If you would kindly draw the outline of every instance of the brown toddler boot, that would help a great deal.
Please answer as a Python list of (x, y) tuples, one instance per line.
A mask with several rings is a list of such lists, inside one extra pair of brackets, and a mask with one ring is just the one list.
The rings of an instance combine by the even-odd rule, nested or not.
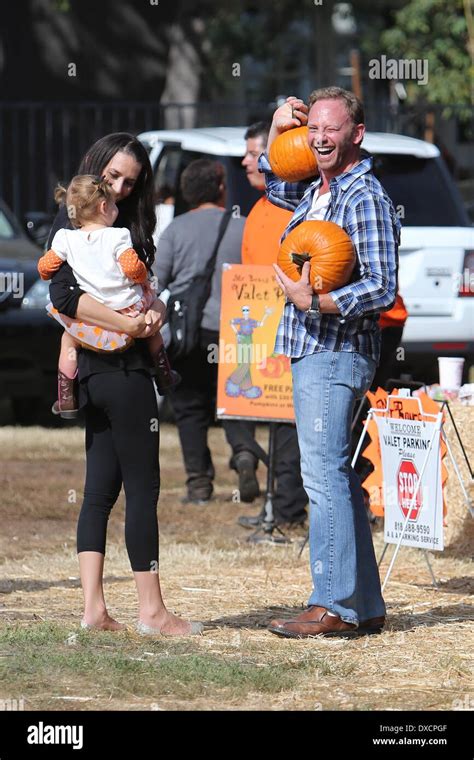
[(156, 383), (159, 394), (162, 396), (168, 393), (181, 382), (181, 377), (178, 372), (172, 369), (164, 346), (162, 346), (157, 354), (153, 356), (156, 372)]
[(69, 378), (58, 369), (58, 400), (54, 402), (51, 410), (53, 414), (58, 415), (65, 419), (73, 419), (77, 417), (78, 411), (77, 394), (76, 396), (77, 370), (73, 379)]

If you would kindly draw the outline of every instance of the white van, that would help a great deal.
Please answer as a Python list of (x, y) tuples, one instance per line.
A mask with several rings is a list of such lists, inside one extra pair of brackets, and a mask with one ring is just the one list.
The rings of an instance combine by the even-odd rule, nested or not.
[[(399, 286), (409, 313), (403, 337), (405, 361), (400, 363), (400, 373), (430, 383), (438, 380), (437, 356), (465, 356), (464, 380), (474, 379), (474, 233), (458, 190), (441, 157), (438, 148), (427, 142), (400, 135), (367, 132), (362, 147), (374, 156), (374, 170), (392, 199), (403, 226), (400, 251)], [(245, 152), (245, 126), (183, 130), (142, 132), (139, 138), (148, 149), (155, 176), (156, 192), (174, 197), (174, 215), (188, 210), (179, 191), (179, 180), (182, 170), (194, 159), (207, 157), (221, 160), (226, 165), (228, 185), (228, 208), (238, 205), (243, 216), (247, 214), (259, 195), (249, 184), (240, 163)], [(168, 208), (166, 218), (172, 218)]]

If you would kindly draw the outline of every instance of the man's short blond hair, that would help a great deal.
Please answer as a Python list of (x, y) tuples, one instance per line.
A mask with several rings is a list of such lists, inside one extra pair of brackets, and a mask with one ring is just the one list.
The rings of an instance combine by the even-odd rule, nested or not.
[(335, 99), (343, 101), (346, 107), (348, 113), (354, 124), (364, 124), (365, 120), (364, 109), (361, 101), (355, 94), (340, 87), (328, 87), (314, 90), (310, 95), (309, 100), (309, 107), (311, 108), (315, 102), (322, 100)]

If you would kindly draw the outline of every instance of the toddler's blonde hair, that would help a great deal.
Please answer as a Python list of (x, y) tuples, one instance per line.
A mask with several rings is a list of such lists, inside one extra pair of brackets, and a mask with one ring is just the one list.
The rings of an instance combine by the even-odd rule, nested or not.
[(105, 179), (94, 175), (76, 175), (72, 179), (67, 188), (60, 185), (57, 186), (54, 196), (56, 203), (65, 203), (67, 207), (68, 216), (74, 228), (81, 228), (85, 223), (94, 219), (97, 214), (98, 205), (102, 201), (110, 202), (113, 198), (113, 192), (111, 187)]

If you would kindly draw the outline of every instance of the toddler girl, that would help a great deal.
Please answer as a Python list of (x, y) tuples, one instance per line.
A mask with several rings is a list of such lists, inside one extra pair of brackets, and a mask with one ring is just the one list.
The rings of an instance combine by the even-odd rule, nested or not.
[[(43, 280), (49, 280), (65, 261), (69, 262), (80, 288), (108, 307), (132, 317), (147, 311), (155, 299), (155, 294), (148, 277), (147, 268), (133, 248), (129, 229), (112, 227), (118, 214), (112, 190), (106, 180), (90, 175), (79, 175), (73, 178), (67, 189), (58, 186), (54, 197), (58, 203), (65, 200), (70, 220), (75, 230), (61, 229), (54, 236), (51, 249), (38, 261), (38, 271)], [(77, 350), (80, 346), (100, 352), (123, 351), (131, 346), (133, 339), (126, 334), (103, 329), (61, 314), (49, 303), (46, 311), (66, 329), (62, 337), (58, 373), (58, 400), (53, 406), (52, 412), (68, 419), (77, 416), (77, 402), (74, 390), (74, 381), (77, 375)], [(157, 388), (161, 395), (169, 391), (181, 378), (171, 368), (159, 333), (147, 339), (151, 355), (155, 363)]]

